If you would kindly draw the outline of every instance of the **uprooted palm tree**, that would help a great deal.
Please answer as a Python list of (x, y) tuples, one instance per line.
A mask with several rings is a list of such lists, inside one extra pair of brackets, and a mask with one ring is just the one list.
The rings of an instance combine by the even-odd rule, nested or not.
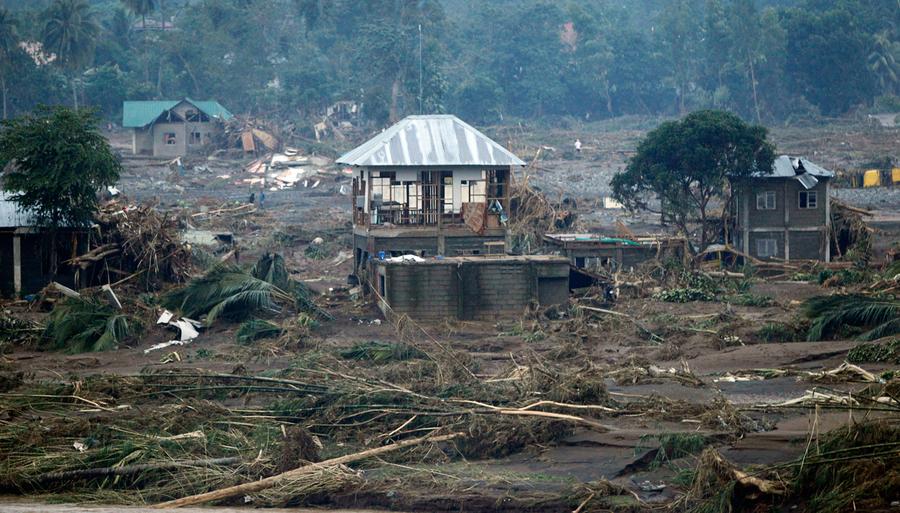
[(808, 299), (804, 305), (804, 312), (812, 321), (806, 338), (812, 342), (837, 335), (843, 327), (847, 326), (863, 330), (857, 338), (861, 340), (874, 340), (888, 336), (900, 334), (900, 299), (893, 296), (884, 296), (857, 294), (838, 294), (829, 296), (819, 296)]
[(204, 275), (191, 281), (184, 287), (166, 295), (163, 299), (163, 306), (179, 310), (184, 316), (196, 318), (206, 315), (206, 324), (211, 325), (219, 316), (232, 320), (241, 320), (260, 315), (273, 315), (279, 313), (284, 304), (322, 316), (328, 316), (312, 302), (308, 288), (290, 278), (280, 255), (267, 253), (260, 258), (249, 273), (237, 266), (226, 264), (216, 265)]

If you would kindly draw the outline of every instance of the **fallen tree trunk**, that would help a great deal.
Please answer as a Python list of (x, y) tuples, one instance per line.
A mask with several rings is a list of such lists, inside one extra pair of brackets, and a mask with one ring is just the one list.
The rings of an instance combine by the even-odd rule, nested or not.
[(438, 442), (445, 441), (460, 437), (464, 433), (453, 433), (448, 435), (430, 436), (401, 441), (390, 445), (374, 448), (316, 463), (308, 464), (286, 472), (255, 481), (178, 499), (154, 505), (153, 509), (169, 509), (200, 504), (237, 496), (255, 493), (272, 487), (287, 479), (295, 478), (312, 473), (322, 468), (350, 463), (428, 442)]
[(240, 457), (226, 457), (218, 458), (164, 462), (158, 463), (127, 465), (119, 467), (106, 467), (44, 473), (37, 476), (34, 481), (39, 484), (78, 479), (87, 479), (107, 477), (132, 475), (147, 471), (167, 470), (185, 467), (228, 465), (242, 462)]

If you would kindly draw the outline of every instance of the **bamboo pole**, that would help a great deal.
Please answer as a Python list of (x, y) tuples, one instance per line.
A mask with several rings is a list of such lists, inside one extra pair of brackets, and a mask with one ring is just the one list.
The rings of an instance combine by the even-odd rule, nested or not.
[(321, 468), (351, 463), (427, 442), (439, 442), (451, 440), (459, 437), (464, 434), (459, 432), (446, 435), (422, 437), (398, 442), (390, 445), (378, 447), (316, 463), (308, 464), (286, 472), (255, 481), (161, 503), (151, 507), (155, 509), (169, 509), (200, 504), (241, 495), (252, 494), (275, 486), (282, 481), (313, 473)]

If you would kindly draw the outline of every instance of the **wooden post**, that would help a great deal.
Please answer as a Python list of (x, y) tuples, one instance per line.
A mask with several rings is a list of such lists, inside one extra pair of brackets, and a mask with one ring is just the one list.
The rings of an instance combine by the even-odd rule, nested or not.
[(22, 289), (22, 280), (21, 257), (21, 236), (16, 233), (13, 237), (13, 254), (14, 270), (13, 274), (14, 288), (14, 292), (16, 297), (20, 296)]

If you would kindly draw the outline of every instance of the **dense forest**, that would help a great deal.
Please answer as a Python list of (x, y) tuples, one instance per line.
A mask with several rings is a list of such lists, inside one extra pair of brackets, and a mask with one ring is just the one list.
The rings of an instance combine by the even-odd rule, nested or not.
[(40, 103), (94, 106), (111, 121), (119, 118), (122, 100), (189, 97), (217, 99), (234, 112), (284, 119), (316, 119), (334, 100), (360, 101), (366, 118), (378, 124), (416, 112), (452, 112), (480, 124), (512, 119), (555, 119), (568, 116), (591, 120), (624, 115), (678, 115), (699, 108), (724, 108), (754, 122), (772, 123), (801, 117), (838, 116), (865, 109), (900, 109), (900, 0), (490, 0), (7, 0), (0, 0), (0, 78), (4, 118), (28, 111)]

